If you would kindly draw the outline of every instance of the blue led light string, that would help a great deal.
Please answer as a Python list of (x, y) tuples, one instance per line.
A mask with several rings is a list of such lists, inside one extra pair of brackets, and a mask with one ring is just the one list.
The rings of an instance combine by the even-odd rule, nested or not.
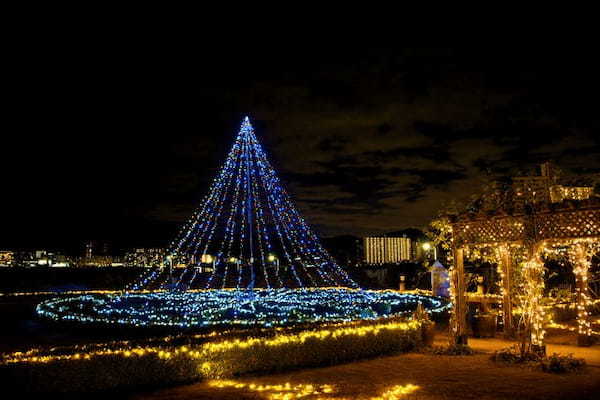
[(304, 244), (303, 240), (298, 238), (299, 230), (297, 229), (297, 225), (290, 216), (290, 205), (285, 203), (285, 192), (282, 193), (282, 188), (277, 179), (274, 171), (271, 167), (268, 171), (269, 178), (274, 181), (275, 193), (277, 197), (278, 201), (281, 205), (282, 214), (286, 220), (285, 229), (287, 235), (292, 244), (292, 248), (299, 249), (296, 253), (303, 269), (305, 273), (309, 278), (313, 286), (319, 286), (308, 269), (306, 257), (310, 258), (311, 252)]
[(286, 289), (256, 290), (256, 296), (253, 301), (259, 304), (258, 311), (239, 306), (240, 298), (236, 290), (217, 290), (190, 292), (136, 293), (127, 296), (134, 301), (112, 301), (89, 295), (74, 297), (60, 297), (45, 301), (37, 306), (36, 311), (39, 315), (56, 320), (111, 324), (112, 325), (179, 327), (184, 328), (198, 328), (224, 324), (238, 326), (271, 326), (330, 321), (372, 320), (387, 317), (407, 316), (421, 303), (432, 313), (444, 312), (450, 304), (438, 298), (412, 294), (403, 294), (393, 291), (373, 291), (338, 288), (326, 288), (320, 289), (305, 288), (301, 289)]
[[(292, 241), (292, 248), (300, 248), (301, 252), (299, 253), (303, 269), (313, 284), (313, 286), (319, 286), (314, 279), (305, 266), (305, 262), (302, 258), (302, 255), (309, 256), (313, 253), (304, 244), (304, 240), (297, 240), (297, 224), (293, 224), (290, 215), (290, 209), (293, 215), (295, 210), (293, 204), (291, 204), (274, 170), (271, 166), (261, 146), (260, 145), (254, 136), (253, 140), (256, 144), (256, 152), (261, 161), (260, 164), (268, 180), (269, 186), (274, 189), (268, 193), (275, 192), (279, 201), (281, 213), (286, 217), (288, 224), (283, 224), (286, 228), (286, 233), (290, 241)], [(336, 282), (328, 277), (323, 279), (324, 283), (327, 281), (336, 286)], [(292, 231), (294, 238), (290, 238), (289, 232)], [(292, 229), (288, 229), (286, 225), (292, 225)], [(285, 206), (280, 203), (287, 203)], [(318, 271), (321, 276), (320, 271)]]
[(225, 287), (228, 273), (230, 251), (235, 233), (235, 223), (234, 218), (237, 214), (240, 185), (239, 177), (242, 169), (242, 162), (241, 155), (243, 150), (242, 131), (240, 131), (239, 135), (242, 146), (238, 151), (240, 156), (237, 165), (237, 170), (234, 193), (230, 207), (230, 212), (225, 229), (225, 234), (220, 246), (219, 250), (216, 254), (215, 267), (211, 276), (207, 282), (206, 288), (210, 288), (214, 277), (218, 275), (217, 271), (220, 264), (223, 259), (222, 257), (224, 252), (225, 246), (227, 246), (227, 256), (224, 261), (223, 276), (223, 281), (221, 287)]
[[(198, 254), (199, 248), (208, 231), (207, 245), (204, 247), (203, 254), (205, 254), (213, 234), (218, 222), (218, 219), (221, 214), (224, 202), (227, 196), (233, 174), (233, 167), (237, 162), (236, 151), (239, 146), (237, 139), (227, 158), (226, 167), (226, 173), (224, 177), (225, 183), (221, 182), (220, 181), (219, 188), (223, 187), (222, 196), (220, 190), (215, 199), (217, 203), (216, 206), (211, 207), (210, 210), (213, 211), (210, 215), (204, 216), (204, 220), (208, 221), (203, 228), (200, 235), (195, 235), (196, 239), (193, 243), (191, 247), (193, 247), (193, 257), (195, 258)], [(213, 220), (214, 216), (214, 223), (210, 229), (209, 228)]]
[[(179, 241), (177, 251), (180, 251), (181, 247), (194, 231), (201, 231), (201, 234), (192, 236), (192, 243), (187, 247), (194, 246), (194, 256), (197, 256), (197, 248), (207, 231), (207, 223), (212, 222), (213, 213), (218, 219), (218, 213), (214, 213), (215, 206), (214, 203), (218, 200), (219, 196), (224, 185), (224, 181), (228, 182), (232, 175), (232, 165), (235, 165), (236, 155), (239, 149), (239, 137), (234, 143), (225, 163), (218, 176), (213, 182), (210, 189), (209, 194), (204, 201), (201, 211), (196, 214), (196, 219), (194, 224), (187, 232), (184, 238)], [(197, 225), (198, 221), (203, 221), (200, 226)], [(206, 217), (210, 212), (210, 218)]]
[[(280, 194), (283, 202), (287, 203), (286, 209), (292, 213), (292, 217), (288, 216), (290, 223), (294, 224), (296, 235), (295, 245), (300, 247), (304, 250), (304, 254), (310, 258), (310, 263), (323, 268), (323, 256), (316, 246), (316, 244), (311, 241), (306, 230), (306, 226), (302, 225), (298, 219), (298, 211), (292, 203), (284, 188), (283, 190), (283, 194)], [(322, 286), (339, 286), (340, 283), (329, 275), (327, 271), (321, 268), (315, 268), (316, 271), (321, 278)]]
[[(239, 284), (241, 279), (241, 275), (243, 267), (243, 252), (245, 229), (245, 212), (246, 202), (243, 200), (245, 191), (245, 177), (246, 167), (244, 154), (248, 145), (245, 140), (242, 143), (242, 148), (240, 156), (240, 170), (237, 176), (237, 181), (239, 189), (238, 195), (235, 200), (235, 219), (233, 222), (233, 228), (227, 248), (226, 259), (229, 260), (233, 257), (234, 247), (234, 240), (236, 236), (236, 226), (239, 226), (239, 240), (240, 252), (235, 264), (238, 274), (238, 278), (236, 282), (236, 286), (239, 290)], [(223, 281), (223, 288), (227, 287), (227, 283), (228, 273), (226, 272)], [(241, 223), (235, 224), (236, 220), (241, 220)], [(227, 265), (227, 269), (229, 268), (230, 264), (228, 261)], [(243, 199), (240, 199), (239, 193)], [(245, 128), (243, 132), (245, 133)]]
[[(247, 145), (246, 156), (247, 180), (246, 184), (247, 198), (247, 211), (249, 243), (249, 259), (250, 277), (250, 281), (247, 286), (253, 288), (254, 288), (256, 279), (254, 266), (253, 231), (252, 212), (257, 210), (253, 209), (253, 193), (251, 189), (252, 176), (254, 176), (255, 172), (252, 167), (250, 152)], [(247, 143), (249, 138), (248, 132), (245, 137)]]
[[(274, 189), (267, 194), (274, 200), (279, 210), (280, 219), (282, 222), (282, 229), (287, 238), (294, 255), (294, 261), (299, 260), (301, 266), (310, 282), (310, 286), (318, 286), (314, 279), (305, 266), (304, 254), (306, 254), (306, 250), (303, 245), (296, 240), (296, 230), (289, 216), (289, 212), (283, 204), (281, 189), (279, 182), (274, 177), (274, 170), (266, 168), (264, 176), (265, 175), (269, 182), (269, 186)], [(265, 163), (262, 163), (263, 166), (269, 164)], [(266, 156), (263, 161), (267, 161)]]
[[(239, 137), (235, 142), (228, 156), (227, 167), (227, 173), (225, 177), (225, 187), (220, 201), (217, 207), (216, 213), (214, 213), (215, 221), (211, 228), (207, 238), (206, 243), (203, 249), (203, 254), (207, 253), (209, 246), (218, 224), (218, 220), (221, 216), (225, 202), (229, 193), (233, 179), (233, 174), (238, 161), (239, 149)], [(194, 248), (194, 257), (197, 256), (202, 239), (207, 230), (205, 229), (202, 234), (200, 239), (197, 242)], [(188, 289), (192, 287), (197, 274), (198, 268), (195, 268), (195, 272), (194, 274), (188, 283)], [(212, 272), (216, 271), (216, 259), (215, 264)], [(202, 264), (202, 260), (200, 260), (200, 265)]]
[[(267, 202), (271, 215), (274, 220), (274, 224), (276, 231), (281, 243), (285, 258), (288, 260), (290, 268), (295, 279), (300, 288), (305, 286), (297, 274), (292, 259), (287, 250), (286, 244), (280, 229), (280, 225), (283, 225), (279, 217), (279, 212), (275, 213), (274, 210), (277, 204), (273, 204), (274, 202), (270, 195), (273, 189), (271, 186), (272, 182), (264, 180), (264, 172), (263, 161), (259, 158), (257, 164), (259, 168), (261, 177), (260, 181), (263, 186), (263, 189), (266, 195)], [(257, 152), (260, 146), (256, 146), (255, 150), (260, 158), (260, 153)]]
[[(268, 247), (266, 251), (271, 252), (271, 247), (263, 216), (263, 211), (258, 189), (257, 179), (252, 179), (252, 190), (255, 201), (255, 208), (257, 227), (257, 238), (259, 247), (261, 262), (267, 288), (271, 288), (271, 286), (267, 266), (265, 260), (265, 253), (263, 245), (263, 236)], [(256, 163), (256, 152), (252, 152), (252, 155), (249, 161), (251, 162), (252, 169), (255, 175), (259, 173), (255, 169)], [(280, 288), (283, 285), (278, 274), (276, 274), (280, 284)]]
[[(202, 248), (202, 261), (212, 245), (213, 238), (217, 231), (223, 230), (221, 240), (216, 245), (212, 272), (206, 282), (205, 288), (226, 287), (231, 283), (238, 288), (252, 288), (257, 281), (258, 262), (255, 265), (255, 250), (261, 264), (266, 286), (270, 289), (276, 281), (281, 286), (285, 286), (278, 271), (270, 277), (266, 257), (274, 251), (269, 228), (274, 228), (283, 256), (298, 286), (357, 286), (324, 248), (297, 209), (269, 161), (262, 147), (256, 138), (252, 126), (246, 116), (225, 163), (213, 181), (200, 209), (196, 211), (168, 248), (173, 264), (185, 262), (187, 267), (181, 273), (172, 274), (177, 277), (176, 288), (192, 289), (199, 270), (195, 267), (198, 254)], [(131, 287), (135, 288), (157, 286), (161, 288), (170, 276), (164, 267), (145, 272)], [(234, 245), (239, 252), (237, 282), (230, 282), (230, 261)], [(230, 206), (228, 219), (223, 213), (226, 204)], [(222, 281), (215, 283), (216, 277), (221, 277)], [(187, 260), (191, 263), (192, 275)]]
[(162, 267), (151, 267), (137, 278), (137, 280), (133, 282), (126, 286), (125, 291), (126, 293), (130, 291), (135, 291), (140, 289), (140, 287), (146, 287), (149, 281), (151, 281), (158, 272), (160, 270), (162, 270)]
[[(186, 256), (184, 260), (179, 260), (182, 252), (181, 249), (188, 241), (193, 232), (197, 230), (202, 232), (206, 232), (205, 226), (207, 220), (206, 215), (211, 206), (214, 202), (215, 198), (221, 193), (221, 189), (223, 185), (223, 180), (226, 176), (229, 170), (228, 165), (231, 159), (231, 153), (226, 162), (212, 182), (208, 193), (205, 197), (202, 203), (202, 207), (194, 212), (192, 216), (182, 228), (179, 233), (169, 246), (167, 254), (171, 255), (171, 262), (183, 261), (187, 264), (190, 261), (194, 261), (192, 255), (192, 260), (188, 260)], [(155, 279), (150, 279), (143, 283), (142, 287), (148, 287)], [(175, 286), (179, 286), (182, 278), (187, 270), (187, 266)], [(157, 280), (161, 273), (152, 275)], [(191, 240), (200, 240), (196, 234)], [(203, 222), (198, 226), (199, 221)], [(192, 245), (188, 244), (187, 249)]]
[[(337, 274), (343, 278), (345, 284), (351, 287), (359, 287), (347, 274), (342, 268), (338, 266), (336, 262), (322, 246), (314, 233), (306, 223), (303, 217), (299, 213), (297, 209), (293, 204), (290, 197), (283, 186), (279, 183), (280, 181), (266, 157), (261, 145), (257, 143), (256, 148), (266, 166), (267, 170), (272, 171), (271, 177), (276, 182), (274, 187), (281, 189), (284, 194), (282, 197), (287, 204), (286, 208), (296, 215), (296, 218), (299, 223), (298, 227), (300, 231), (304, 231), (306, 236), (311, 240), (314, 246), (311, 251), (311, 252), (323, 255), (326, 260), (329, 260), (329, 265)], [(325, 273), (327, 271), (321, 271)], [(256, 142), (258, 141), (254, 138)]]
[[(231, 225), (233, 222), (234, 208), (239, 191), (239, 181), (235, 180), (235, 187), (230, 206), (230, 214), (225, 226), (224, 235), (223, 239), (221, 242), (219, 250), (215, 254), (214, 267), (208, 280), (206, 281), (205, 288), (211, 288), (212, 283), (216, 276), (218, 276), (219, 268), (222, 263), (222, 258), (223, 248), (228, 238), (231, 231)], [(229, 183), (230, 187), (233, 182), (234, 177), (238, 176), (241, 168), (240, 148), (241, 140), (241, 131), (236, 140), (236, 144), (232, 150), (232, 155), (235, 151), (235, 162), (231, 167), (232, 174), (231, 175)], [(228, 260), (225, 260), (224, 270), (224, 274), (227, 273), (226, 269)], [(206, 244), (203, 251), (205, 255), (208, 250), (208, 246)], [(237, 170), (237, 176), (232, 172)]]
[(247, 129), (244, 129), (244, 135), (242, 159), (243, 166), (241, 179), (242, 191), (242, 196), (240, 217), (241, 221), (240, 228), (239, 255), (236, 264), (238, 276), (237, 279), (236, 288), (240, 289), (245, 262), (244, 253), (244, 248), (246, 240), (246, 227), (247, 213), (252, 212), (248, 207), (248, 202), (247, 200), (250, 194), (248, 190), (249, 178), (248, 152)]
[(214, 179), (209, 188), (209, 192), (202, 201), (202, 207), (194, 213), (190, 219), (184, 226), (177, 237), (171, 242), (167, 254), (180, 256), (179, 254), (184, 243), (186, 243), (188, 239), (193, 232), (200, 221), (203, 223), (206, 221), (204, 217), (206, 213), (207, 209), (218, 192), (220, 192), (216, 189), (222, 185), (222, 181), (226, 174), (227, 168), (227, 161), (220, 171), (220, 172)]

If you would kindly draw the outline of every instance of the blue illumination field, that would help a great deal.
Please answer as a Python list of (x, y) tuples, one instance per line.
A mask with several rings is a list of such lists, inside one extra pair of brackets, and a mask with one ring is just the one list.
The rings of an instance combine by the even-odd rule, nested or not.
[(403, 294), (392, 291), (373, 291), (338, 288), (318, 289), (305, 289), (205, 290), (201, 291), (141, 293), (129, 293), (118, 295), (90, 295), (53, 299), (40, 303), (36, 311), (41, 316), (61, 321), (115, 324), (133, 326), (195, 328), (218, 325), (253, 326), (280, 326), (314, 322), (347, 321), (404, 315), (413, 312), (419, 302), (431, 312), (442, 312), (447, 306), (446, 302), (438, 298), (414, 294)]

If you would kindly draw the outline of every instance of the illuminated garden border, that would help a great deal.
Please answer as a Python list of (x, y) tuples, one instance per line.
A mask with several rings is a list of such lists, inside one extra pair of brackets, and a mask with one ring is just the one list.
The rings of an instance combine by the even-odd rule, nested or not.
[(251, 373), (269, 373), (297, 368), (335, 364), (387, 354), (413, 350), (423, 344), (423, 329), (428, 323), (413, 315), (412, 319), (397, 318), (380, 321), (367, 321), (325, 324), (315, 329), (290, 331), (285, 328), (272, 328), (265, 331), (266, 337), (245, 336), (224, 338), (217, 331), (207, 335), (186, 336), (191, 342), (182, 345), (179, 338), (168, 337), (148, 343), (121, 342), (47, 350), (35, 349), (0, 356), (0, 382), (6, 387), (29, 391), (77, 391), (104, 390), (127, 386), (160, 385), (188, 382), (204, 379), (224, 378)]
[(37, 307), (37, 315), (57, 321), (147, 327), (198, 328), (214, 326), (285, 326), (308, 323), (331, 322), (343, 322), (403, 316), (412, 313), (420, 303), (429, 311), (435, 313), (441, 312), (450, 307), (448, 303), (440, 298), (415, 294), (406, 294), (393, 291), (376, 291), (341, 288), (303, 289), (208, 290), (180, 292), (128, 293), (116, 295), (90, 295), (55, 298), (40, 303)]

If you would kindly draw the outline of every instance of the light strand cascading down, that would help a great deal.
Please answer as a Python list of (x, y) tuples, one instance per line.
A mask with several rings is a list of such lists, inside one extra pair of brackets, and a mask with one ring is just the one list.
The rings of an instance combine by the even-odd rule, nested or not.
[(131, 290), (150, 289), (168, 289), (181, 290), (234, 288), (239, 289), (268, 288), (339, 287), (358, 287), (320, 244), (319, 239), (300, 214), (285, 189), (257, 139), (250, 121), (246, 117), (223, 166), (210, 186), (210, 190), (200, 206), (170, 245), (163, 266), (147, 272), (127, 288)]

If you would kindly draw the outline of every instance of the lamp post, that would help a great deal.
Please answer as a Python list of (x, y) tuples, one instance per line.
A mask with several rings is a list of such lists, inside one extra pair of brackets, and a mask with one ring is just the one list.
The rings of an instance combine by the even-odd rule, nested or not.
[(273, 254), (269, 254), (267, 257), (267, 261), (271, 263), (275, 264), (277, 273), (279, 272), (279, 259)]
[(433, 245), (429, 242), (426, 242), (422, 244), (422, 248), (425, 252), (429, 253), (433, 248), (433, 257), (434, 261), (437, 260), (437, 250), (436, 246), (431, 246)]
[(212, 265), (213, 271), (214, 271), (217, 258), (212, 256), (209, 254), (202, 254), (201, 259), (201, 265), (203, 264), (207, 264)]
[(167, 262), (169, 267), (169, 278), (171, 282), (172, 280), (173, 274), (173, 268), (172, 255), (169, 255), (165, 258), (167, 258)]

